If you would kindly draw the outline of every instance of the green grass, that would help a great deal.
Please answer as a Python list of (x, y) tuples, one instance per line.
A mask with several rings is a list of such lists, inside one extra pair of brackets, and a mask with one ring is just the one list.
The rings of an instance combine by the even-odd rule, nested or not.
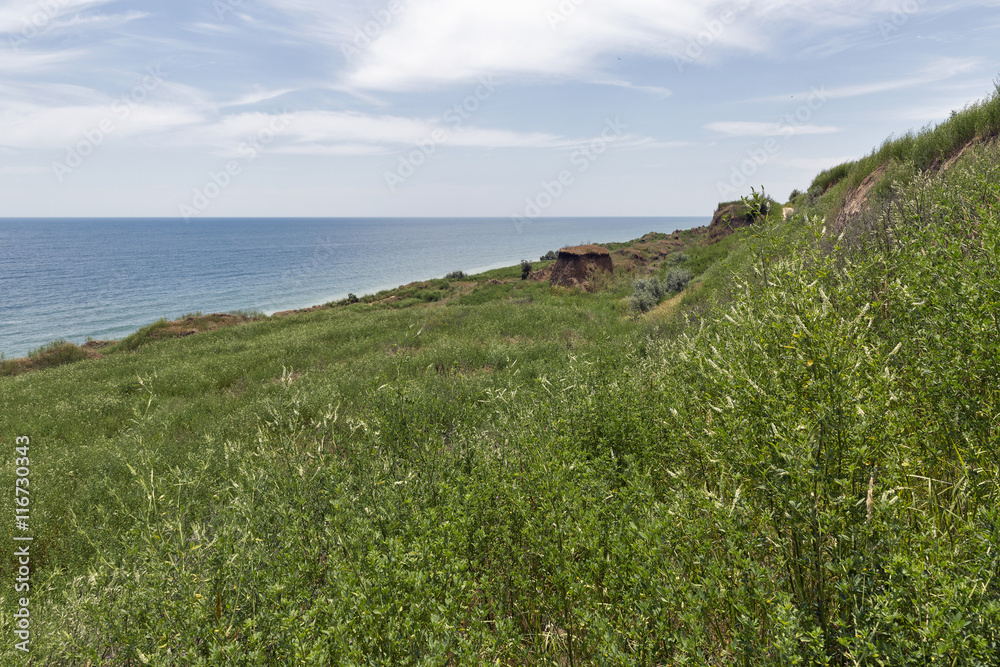
[(0, 360), (0, 376), (12, 376), (32, 371), (43, 370), (67, 364), (71, 364), (89, 358), (85, 349), (64, 340), (57, 340), (30, 352), (27, 358), (7, 360)]
[[(627, 308), (635, 274), (619, 270), (592, 293), (521, 280), (518, 265), (459, 280), (427, 281), (321, 310), (251, 321), (183, 337), (150, 335), (171, 327), (158, 322), (99, 358), (0, 379), (0, 430), (9, 446), (0, 485), (14, 486), (13, 437), (31, 436), (32, 664), (339, 665), (549, 664), (554, 665), (987, 665), (1000, 663), (1000, 558), (995, 527), (1000, 519), (1000, 323), (1000, 147), (981, 144), (945, 173), (922, 172), (912, 160), (873, 196), (871, 212), (835, 239), (824, 228), (822, 202), (789, 218), (739, 230), (713, 246), (691, 232), (680, 262), (667, 259), (651, 275), (677, 267), (697, 275), (669, 323), (647, 321)], [(0, 633), (13, 638), (13, 549), (7, 549), (0, 591)], [(13, 545), (13, 514), (0, 517), (0, 538)]]
[(826, 193), (829, 188), (840, 182), (849, 175), (854, 165), (854, 162), (847, 162), (823, 171), (815, 177), (807, 193), (806, 194), (814, 198), (818, 197)]
[(854, 162), (846, 163), (820, 173), (814, 180), (805, 197), (799, 200), (813, 205), (820, 214), (835, 218), (840, 211), (848, 192), (859, 185), (870, 175), (881, 167), (901, 167), (905, 170), (921, 172), (936, 168), (974, 140), (990, 140), (1000, 135), (1000, 79), (997, 80), (995, 92), (987, 99), (973, 103), (960, 110), (955, 110), (948, 119), (936, 125), (928, 125), (915, 132), (911, 130), (899, 136), (891, 136), (868, 155)]

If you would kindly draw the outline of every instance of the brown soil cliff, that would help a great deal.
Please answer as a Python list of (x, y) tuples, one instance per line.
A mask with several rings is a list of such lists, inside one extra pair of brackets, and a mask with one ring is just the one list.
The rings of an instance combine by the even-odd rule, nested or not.
[(596, 245), (585, 245), (562, 249), (558, 251), (557, 259), (551, 270), (550, 284), (575, 287), (586, 287), (588, 277), (594, 272), (599, 271), (613, 272), (613, 265), (610, 253), (607, 249)]
[(719, 205), (708, 228), (710, 243), (716, 242), (724, 238), (740, 228), (750, 226), (753, 222), (746, 205), (741, 202), (732, 202)]

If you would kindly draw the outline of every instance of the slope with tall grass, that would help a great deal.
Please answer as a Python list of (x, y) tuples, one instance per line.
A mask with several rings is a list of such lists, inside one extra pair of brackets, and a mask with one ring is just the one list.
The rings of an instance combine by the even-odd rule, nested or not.
[(900, 136), (890, 136), (877, 148), (861, 159), (836, 166), (817, 175), (807, 192), (796, 198), (795, 204), (809, 207), (822, 215), (829, 215), (832, 221), (839, 214), (849, 193), (860, 185), (877, 170), (886, 168), (902, 170), (897, 174), (890, 175), (903, 179), (914, 174), (938, 169), (972, 143), (990, 141), (1000, 135), (1000, 78), (992, 96), (952, 112), (950, 118), (936, 125), (928, 125), (916, 132), (911, 130)]
[[(832, 235), (818, 208), (733, 233), (720, 249), (693, 245), (671, 266), (700, 266), (689, 290), (699, 295), (674, 311), (668, 324), (629, 312), (631, 275), (614, 275), (601, 292), (586, 293), (520, 280), (519, 266), (470, 279), (468, 289), (407, 307), (363, 302), (143, 345), (105, 358), (0, 380), (0, 433), (31, 435), (34, 554), (32, 580), (33, 664), (269, 665), (273, 664), (854, 665), (1000, 665), (1000, 472), (996, 445), (1000, 438), (1000, 147), (985, 140), (943, 171), (927, 170), (909, 154), (870, 197), (868, 213)], [(11, 561), (4, 566), (2, 633), (11, 637)], [(0, 523), (7, 544), (14, 529), (6, 516)], [(9, 464), (0, 471), (0, 483), (13, 486)]]

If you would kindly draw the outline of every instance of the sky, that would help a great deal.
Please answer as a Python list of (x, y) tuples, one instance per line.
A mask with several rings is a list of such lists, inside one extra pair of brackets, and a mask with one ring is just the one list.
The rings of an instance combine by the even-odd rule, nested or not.
[(509, 217), (528, 221), (547, 216), (709, 216), (717, 204), (761, 188), (783, 202), (794, 188), (805, 190), (818, 171), (864, 155), (890, 136), (946, 120), (950, 112), (993, 94), (1000, 71), (1000, 0), (840, 0), (351, 0), (0, 0), (0, 217), (214, 217), (237, 216), (386, 217)]

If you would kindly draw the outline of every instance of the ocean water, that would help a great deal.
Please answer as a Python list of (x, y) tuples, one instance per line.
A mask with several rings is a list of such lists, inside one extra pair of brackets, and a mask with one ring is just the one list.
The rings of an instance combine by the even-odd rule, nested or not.
[(53, 340), (118, 339), (160, 318), (174, 319), (191, 312), (220, 312), (257, 309), (267, 313), (319, 304), (354, 293), (360, 296), (418, 280), (434, 278), (459, 269), (471, 273), (518, 263), (522, 259), (536, 260), (544, 253), (567, 245), (631, 240), (651, 231), (668, 232), (707, 224), (708, 218), (546, 218), (517, 228), (508, 218), (464, 219), (374, 219), (370, 218), (280, 219), (201, 219), (190, 222), (172, 219), (0, 219), (0, 353), (8, 358), (19, 357)]

